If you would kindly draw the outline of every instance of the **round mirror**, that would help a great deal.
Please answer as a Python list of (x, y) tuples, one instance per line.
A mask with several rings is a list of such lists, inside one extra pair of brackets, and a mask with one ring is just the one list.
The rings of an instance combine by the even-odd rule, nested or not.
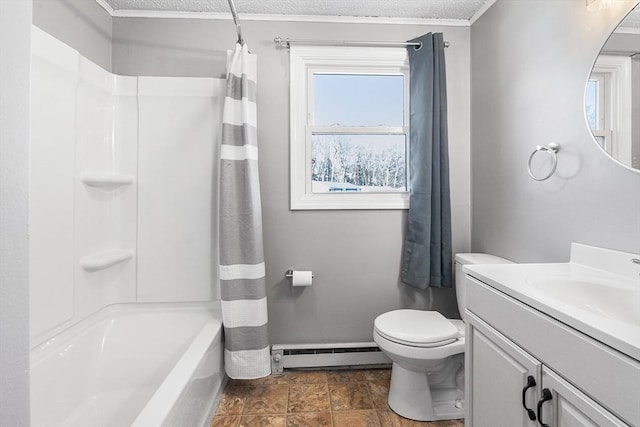
[(622, 164), (640, 171), (640, 2), (622, 21), (614, 31), (601, 50), (596, 60), (588, 81), (585, 96), (585, 107), (587, 122), (596, 141), (605, 152)]

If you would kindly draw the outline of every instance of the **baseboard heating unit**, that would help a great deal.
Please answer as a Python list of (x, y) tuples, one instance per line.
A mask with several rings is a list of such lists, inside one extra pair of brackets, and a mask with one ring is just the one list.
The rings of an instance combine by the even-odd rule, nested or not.
[(291, 368), (301, 369), (306, 368), (337, 367), (390, 364), (391, 360), (381, 351), (375, 342), (363, 342), (359, 343), (338, 343), (316, 344), (281, 344), (273, 345), (271, 349), (271, 359), (272, 373), (282, 373), (284, 369)]

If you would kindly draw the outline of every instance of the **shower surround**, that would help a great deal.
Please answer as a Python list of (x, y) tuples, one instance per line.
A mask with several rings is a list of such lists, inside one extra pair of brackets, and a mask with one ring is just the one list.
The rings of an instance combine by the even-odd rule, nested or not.
[[(57, 348), (63, 340), (70, 353), (83, 354), (82, 364), (99, 367), (111, 364), (102, 351), (71, 351), (81, 346), (81, 337), (96, 334), (94, 342), (108, 339), (109, 328), (98, 328), (89, 320), (114, 314), (113, 305), (140, 313), (140, 319), (147, 319), (144, 310), (156, 310), (159, 302), (169, 312), (185, 302), (195, 302), (210, 321), (219, 323), (217, 267), (217, 164), (224, 80), (211, 78), (179, 78), (120, 76), (111, 74), (85, 58), (68, 46), (39, 29), (32, 27), (32, 66), (30, 182), (30, 303), (32, 363), (46, 359), (45, 348)], [(37, 385), (46, 377), (48, 384), (59, 384), (59, 401), (70, 402), (61, 392), (72, 378), (63, 369), (33, 370), (32, 412), (53, 407), (40, 401)], [(204, 323), (185, 321), (185, 327), (191, 332), (175, 335), (175, 351), (187, 350), (183, 336), (197, 336)], [(212, 340), (220, 341), (220, 333), (209, 333), (211, 351), (222, 351)], [(206, 392), (215, 394), (222, 378), (219, 365), (214, 386)], [(118, 390), (92, 390), (87, 399)], [(170, 364), (182, 358), (172, 353), (163, 363)], [(111, 355), (134, 350), (125, 344)], [(33, 419), (50, 420), (45, 414), (33, 413)], [(106, 324), (123, 324), (114, 317)], [(158, 333), (163, 328), (161, 315), (158, 319)], [(136, 341), (143, 337), (131, 335), (128, 339)], [(156, 378), (154, 384), (160, 384), (163, 378)]]

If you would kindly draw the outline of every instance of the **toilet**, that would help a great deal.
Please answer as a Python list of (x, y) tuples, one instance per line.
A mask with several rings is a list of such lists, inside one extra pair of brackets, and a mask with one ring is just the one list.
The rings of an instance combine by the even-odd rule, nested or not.
[[(445, 318), (440, 312), (408, 309), (402, 309), (381, 314), (375, 319), (373, 337), (380, 348), (393, 362), (388, 404), (393, 411), (403, 417), (419, 421), (431, 421), (464, 418), (464, 363), (465, 329), (463, 320)], [(455, 285), (459, 312), (464, 320), (465, 300), (465, 275), (462, 271), (462, 265), (479, 264), (501, 264), (512, 263), (506, 259), (486, 254), (468, 253), (455, 255)]]

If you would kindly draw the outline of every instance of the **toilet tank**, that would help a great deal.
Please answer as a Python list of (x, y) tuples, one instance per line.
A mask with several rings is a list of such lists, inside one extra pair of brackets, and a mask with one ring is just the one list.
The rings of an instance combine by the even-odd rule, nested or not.
[(455, 255), (455, 284), (458, 307), (462, 319), (465, 320), (466, 292), (466, 276), (462, 269), (462, 265), (493, 264), (512, 264), (513, 262), (504, 258), (499, 257), (492, 255), (480, 253), (461, 253)]

